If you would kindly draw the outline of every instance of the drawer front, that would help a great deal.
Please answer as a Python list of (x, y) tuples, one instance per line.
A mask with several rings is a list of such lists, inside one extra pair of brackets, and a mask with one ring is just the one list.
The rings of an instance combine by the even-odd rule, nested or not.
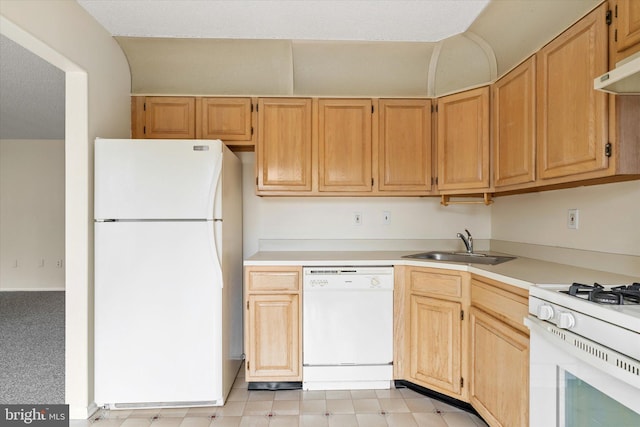
[(277, 269), (246, 269), (246, 275), (249, 292), (254, 292), (289, 291), (298, 292), (300, 288), (301, 269), (291, 268), (284, 269), (282, 268)]
[(471, 304), (502, 320), (521, 331), (529, 335), (529, 329), (523, 324), (523, 320), (528, 314), (528, 300), (521, 293), (519, 288), (515, 294), (504, 289), (495, 287), (488, 283), (476, 279), (472, 279), (471, 284)]
[(462, 279), (459, 275), (449, 274), (433, 273), (416, 270), (410, 270), (410, 276), (411, 292), (439, 297), (462, 298)]

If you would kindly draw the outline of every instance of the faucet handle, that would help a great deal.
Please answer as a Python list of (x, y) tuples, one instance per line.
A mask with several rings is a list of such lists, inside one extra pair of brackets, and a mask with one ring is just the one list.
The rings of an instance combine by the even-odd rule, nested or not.
[(465, 231), (469, 237), (472, 237), (471, 234), (468, 229), (465, 228)]

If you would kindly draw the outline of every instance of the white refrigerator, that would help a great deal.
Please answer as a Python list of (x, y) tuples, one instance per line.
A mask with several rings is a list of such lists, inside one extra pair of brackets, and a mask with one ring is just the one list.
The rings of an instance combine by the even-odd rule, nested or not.
[(95, 242), (95, 339), (94, 350), (96, 403), (111, 408), (175, 407), (224, 404), (242, 361), (242, 204), (241, 165), (239, 160), (220, 140), (122, 140), (97, 138), (95, 142), (94, 220)]

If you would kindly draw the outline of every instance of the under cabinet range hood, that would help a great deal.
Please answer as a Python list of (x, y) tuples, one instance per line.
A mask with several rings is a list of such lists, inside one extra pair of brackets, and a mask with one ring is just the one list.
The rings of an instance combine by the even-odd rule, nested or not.
[(633, 94), (640, 95), (640, 53), (632, 56), (624, 61), (617, 64), (616, 68), (594, 79), (594, 89), (615, 94)]

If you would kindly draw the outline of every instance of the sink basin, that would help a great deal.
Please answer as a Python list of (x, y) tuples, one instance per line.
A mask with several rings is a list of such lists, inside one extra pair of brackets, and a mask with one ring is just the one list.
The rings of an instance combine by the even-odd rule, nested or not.
[(434, 251), (430, 252), (426, 252), (403, 256), (406, 258), (410, 258), (428, 260), (450, 262), (456, 262), (476, 264), (496, 265), (517, 258), (510, 256), (506, 256), (477, 253), (455, 252), (449, 252)]

